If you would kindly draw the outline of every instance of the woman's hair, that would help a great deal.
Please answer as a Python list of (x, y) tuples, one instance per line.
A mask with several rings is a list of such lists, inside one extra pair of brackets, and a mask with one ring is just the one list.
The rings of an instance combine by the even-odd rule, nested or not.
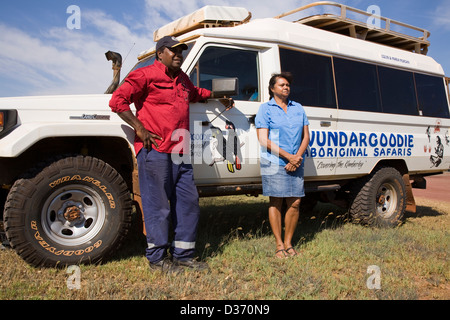
[(269, 81), (269, 93), (271, 100), (274, 96), (272, 90), (274, 87), (276, 83), (278, 78), (282, 78), (286, 79), (289, 83), (291, 86), (293, 79), (293, 77), (291, 73), (287, 72), (280, 72), (282, 73), (275, 74), (274, 73)]

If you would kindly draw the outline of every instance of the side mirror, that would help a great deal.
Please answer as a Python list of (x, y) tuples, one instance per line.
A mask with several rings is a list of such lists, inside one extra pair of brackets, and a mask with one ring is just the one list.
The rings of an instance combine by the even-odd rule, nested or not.
[(220, 78), (216, 79), (212, 79), (212, 90), (214, 94), (215, 97), (221, 97), (219, 96), (227, 97), (234, 96), (238, 95), (239, 91), (239, 89), (238, 78)]

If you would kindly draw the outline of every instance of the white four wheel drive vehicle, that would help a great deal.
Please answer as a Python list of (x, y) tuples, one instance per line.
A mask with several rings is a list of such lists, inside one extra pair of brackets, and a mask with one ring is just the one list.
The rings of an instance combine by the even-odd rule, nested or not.
[[(258, 195), (261, 191), (258, 143), (254, 119), (261, 104), (269, 100), (268, 83), (272, 73), (287, 71), (295, 75), (290, 98), (303, 104), (310, 121), (311, 141), (305, 157), (305, 180), (308, 198), (347, 200), (350, 217), (362, 223), (377, 226), (398, 226), (406, 210), (415, 210), (412, 187), (426, 188), (425, 177), (447, 171), (450, 166), (450, 123), (448, 81), (440, 64), (427, 55), (429, 31), (381, 17), (375, 17), (382, 27), (366, 24), (370, 17), (366, 12), (331, 2), (319, 2), (274, 18), (252, 20), (249, 12), (243, 8), (207, 6), (156, 31), (154, 41), (169, 34), (188, 44), (183, 69), (197, 86), (212, 89), (212, 80), (230, 81), (239, 88), (233, 95), (235, 108), (224, 113), (221, 102), (211, 100), (207, 103), (191, 105), (191, 153), (196, 183), (201, 196), (244, 194)], [(116, 80), (104, 95), (21, 97), (0, 99), (0, 179), (4, 229), (11, 245), (24, 260), (35, 266), (62, 266), (100, 261), (117, 249), (130, 228), (133, 203), (139, 208), (140, 198), (136, 164), (133, 148), (134, 132), (108, 106), (111, 94), (118, 85)], [(153, 64), (155, 48), (139, 55), (135, 69)], [(108, 51), (107, 58), (113, 61), (118, 76), (121, 56)], [(325, 13), (294, 19), (297, 14), (304, 15), (312, 8)]]

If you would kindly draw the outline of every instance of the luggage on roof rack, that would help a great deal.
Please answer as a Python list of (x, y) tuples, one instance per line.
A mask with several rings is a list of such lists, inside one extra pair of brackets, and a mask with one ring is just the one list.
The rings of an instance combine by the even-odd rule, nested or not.
[(212, 6), (208, 5), (190, 14), (172, 22), (160, 28), (154, 32), (154, 41), (156, 42), (163, 37), (169, 35), (175, 37), (196, 29), (204, 28), (225, 27), (231, 27), (248, 22), (251, 18), (251, 14), (247, 9), (238, 7)]

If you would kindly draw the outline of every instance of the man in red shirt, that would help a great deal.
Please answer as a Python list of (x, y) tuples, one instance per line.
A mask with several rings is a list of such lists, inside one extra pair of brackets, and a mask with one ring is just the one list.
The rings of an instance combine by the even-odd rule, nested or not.
[[(158, 41), (156, 48), (156, 60), (153, 65), (136, 70), (130, 73), (123, 84), (114, 93), (110, 102), (110, 108), (135, 129), (135, 150), (138, 162), (140, 188), (148, 246), (145, 252), (151, 268), (165, 271), (176, 272), (185, 267), (199, 270), (208, 269), (207, 264), (193, 259), (197, 230), (197, 226), (200, 213), (197, 190), (193, 178), (192, 164), (173, 162), (172, 154), (179, 158), (180, 152), (190, 155), (189, 145), (180, 148), (179, 143), (188, 142), (189, 137), (184, 136), (184, 139), (174, 138), (174, 131), (189, 132), (189, 103), (202, 101), (213, 97), (212, 92), (194, 86), (187, 75), (180, 69), (183, 61), (182, 51), (187, 49), (187, 45), (172, 37), (167, 36)], [(174, 230), (174, 240), (171, 246), (168, 242), (170, 222)], [(137, 111), (135, 116), (129, 108), (133, 102)], [(173, 261), (167, 258), (167, 250), (170, 246)]]

